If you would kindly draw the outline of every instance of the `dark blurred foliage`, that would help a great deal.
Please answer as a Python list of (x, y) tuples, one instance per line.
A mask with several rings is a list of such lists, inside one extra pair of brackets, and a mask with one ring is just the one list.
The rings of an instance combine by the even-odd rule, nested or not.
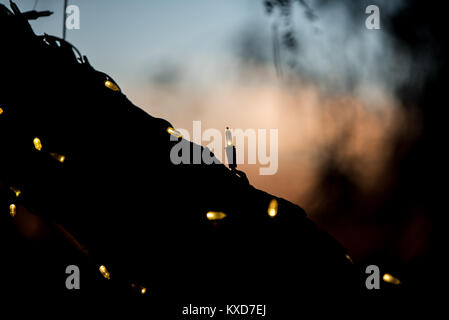
[[(403, 85), (393, 89), (403, 108), (416, 108), (421, 116), (415, 123), (404, 123), (404, 127), (417, 125), (423, 122), (423, 130), (417, 137), (405, 134), (399, 135), (392, 141), (395, 150), (389, 164), (390, 176), (384, 181), (381, 190), (375, 193), (365, 194), (358, 189), (351, 176), (341, 170), (335, 162), (335, 157), (329, 156), (322, 169), (321, 181), (318, 188), (319, 202), (311, 213), (323, 227), (337, 237), (346, 247), (356, 251), (359, 265), (378, 264), (383, 271), (394, 273), (403, 280), (403, 287), (408, 292), (420, 292), (434, 285), (437, 277), (430, 279), (436, 268), (435, 257), (437, 242), (432, 231), (436, 223), (437, 217), (443, 213), (442, 199), (445, 199), (436, 177), (440, 177), (445, 166), (441, 156), (443, 132), (445, 117), (448, 44), (445, 32), (445, 13), (435, 4), (412, 0), (401, 3), (401, 8), (392, 14), (381, 8), (388, 3), (379, 1), (346, 1), (342, 2), (354, 16), (357, 23), (362, 23), (366, 17), (365, 9), (368, 4), (377, 4), (381, 9), (382, 26), (395, 41), (396, 46), (412, 56), (412, 75)], [(319, 19), (320, 11), (336, 2), (324, 0), (310, 1), (310, 5), (304, 1), (263, 1), (267, 12), (272, 15), (275, 10), (280, 10), (280, 19), (285, 20), (288, 26), (293, 4), (297, 4), (303, 7), (309, 19)], [(294, 28), (287, 28), (282, 37), (284, 50), (295, 50), (296, 44)], [(431, 60), (431, 69), (424, 69), (422, 65), (423, 60)], [(339, 148), (339, 142), (335, 142), (335, 148)]]
[[(304, 13), (306, 18), (311, 21), (316, 20), (318, 17), (312, 9), (305, 0), (269, 0), (265, 0), (264, 4), (267, 14), (272, 14), (275, 9), (279, 8), (284, 23), (290, 25), (290, 19), (292, 9), (292, 5), (296, 2), (297, 3), (304, 8)], [(285, 47), (291, 50), (295, 50), (297, 47), (297, 42), (293, 30), (290, 26), (282, 35), (282, 42)]]
[(291, 7), (294, 2), (296, 2), (300, 5), (305, 9), (305, 14), (308, 19), (313, 20), (317, 19), (317, 16), (314, 11), (305, 0), (267, 0), (263, 2), (267, 13), (271, 14), (276, 7), (279, 7), (283, 16), (287, 17), (290, 16), (291, 11)]

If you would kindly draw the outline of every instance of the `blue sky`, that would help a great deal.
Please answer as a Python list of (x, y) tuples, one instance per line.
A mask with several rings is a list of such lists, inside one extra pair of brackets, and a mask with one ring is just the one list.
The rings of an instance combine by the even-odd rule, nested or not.
[[(139, 81), (147, 77), (153, 67), (158, 65), (163, 60), (169, 60), (181, 65), (186, 61), (198, 61), (207, 65), (219, 63), (229, 57), (231, 50), (231, 42), (240, 29), (250, 22), (266, 19), (262, 2), (257, 0), (228, 0), (224, 1), (214, 0), (135, 0), (131, 1), (117, 0), (69, 0), (69, 4), (77, 5), (80, 9), (80, 30), (68, 30), (66, 39), (77, 47), (82, 53), (87, 56), (94, 67), (111, 75), (119, 82), (127, 82)], [(51, 16), (30, 22), (37, 34), (45, 33), (61, 36), (62, 24), (63, 0), (38, 0), (36, 10), (50, 10), (55, 13)], [(31, 10), (35, 4), (36, 0), (17, 0), (16, 2), (22, 11)], [(8, 6), (9, 1), (0, 0), (0, 2)]]

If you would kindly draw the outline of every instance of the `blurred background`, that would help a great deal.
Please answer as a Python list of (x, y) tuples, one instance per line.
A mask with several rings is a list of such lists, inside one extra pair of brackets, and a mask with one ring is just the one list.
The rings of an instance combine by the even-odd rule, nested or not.
[[(410, 1), (248, 0), (174, 0), (170, 1), (75, 0), (67, 2), (80, 8), (80, 30), (67, 30), (66, 39), (79, 49), (96, 69), (106, 72), (116, 80), (131, 101), (153, 116), (167, 119), (176, 127), (192, 131), (192, 121), (200, 119), (203, 128), (279, 129), (279, 165), (276, 175), (259, 176), (260, 163), (240, 165), (255, 187), (285, 198), (303, 207), (311, 219), (341, 242), (359, 265), (378, 264), (382, 270), (399, 277), (406, 288), (421, 288), (429, 283), (426, 276), (431, 269), (434, 246), (432, 232), (439, 193), (431, 191), (430, 177), (438, 175), (440, 164), (432, 156), (437, 137), (441, 137), (441, 102), (444, 98), (445, 58), (447, 51), (440, 10)], [(62, 36), (63, 0), (18, 0), (20, 10), (52, 10), (54, 15), (31, 22), (35, 32)], [(367, 30), (365, 8), (372, 4), (379, 6), (381, 30)]]

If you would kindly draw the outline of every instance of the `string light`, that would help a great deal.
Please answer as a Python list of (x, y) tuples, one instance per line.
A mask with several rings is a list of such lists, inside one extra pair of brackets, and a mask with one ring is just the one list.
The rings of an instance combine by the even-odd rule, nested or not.
[(109, 280), (110, 280), (110, 274), (104, 265), (101, 265), (99, 268), (100, 271), (104, 278), (105, 278)]
[(182, 136), (180, 132), (171, 127), (168, 127), (167, 130), (168, 133), (177, 138), (181, 138)]
[(120, 90), (117, 85), (112, 82), (108, 80), (107, 79), (104, 83), (105, 86), (110, 89), (114, 91), (120, 91)]
[(21, 190), (19, 189), (13, 188), (15, 187), (10, 187), (9, 189), (13, 192), (14, 192), (16, 197), (19, 197), (21, 193)]
[(383, 280), (388, 283), (395, 284), (393, 285), (398, 285), (402, 282), (397, 278), (395, 277), (390, 274), (387, 273), (383, 275)]
[[(235, 163), (235, 148), (233, 145), (233, 139), (231, 131), (228, 126), (226, 127), (225, 138), (226, 147), (232, 147), (231, 151), (232, 151), (230, 159), (233, 159), (232, 163)], [(219, 211), (208, 211), (206, 214), (207, 219), (213, 221), (226, 219), (227, 215), (223, 212)], [(273, 218), (278, 214), (278, 202), (276, 199), (272, 199), (269, 204), (267, 212), (270, 217)], [(383, 280), (396, 285), (400, 284), (400, 280), (389, 274), (383, 274)], [(117, 93), (120, 89), (116, 84), (109, 80), (104, 81), (104, 86)], [(105, 265), (100, 265), (99, 270), (104, 278), (110, 280), (111, 276)], [(61, 163), (65, 162), (67, 156), (52, 152), (49, 155)], [(182, 134), (177, 130), (169, 126), (166, 130), (169, 134), (177, 138), (181, 138)], [(41, 151), (43, 147), (41, 140), (36, 136), (33, 140), (34, 147), (37, 151)], [(10, 214), (13, 218), (17, 213), (17, 208), (15, 204), (9, 204), (9, 210)], [(16, 197), (20, 197), (21, 190), (10, 187), (10, 189), (14, 192)], [(140, 286), (137, 287), (142, 295), (146, 294), (147, 288)], [(346, 257), (352, 264), (352, 260), (348, 254)], [(4, 110), (0, 108), (0, 115), (4, 114)], [(132, 284), (133, 289), (136, 284)]]
[(138, 293), (139, 291), (143, 296), (147, 291), (148, 290), (144, 287), (140, 285), (136, 285), (135, 283), (131, 283), (131, 287), (134, 289), (138, 289)]
[(50, 153), (51, 156), (58, 161), (62, 163), (65, 161), (66, 157), (63, 155), (56, 153)]
[[(233, 136), (228, 126), (225, 132), (225, 141), (227, 147), (232, 147), (233, 154), (232, 155), (233, 163), (235, 162), (235, 148), (233, 145)], [(207, 219), (212, 221), (221, 220), (227, 217), (226, 213), (219, 211), (208, 211), (206, 214)], [(276, 199), (272, 199), (269, 204), (267, 212), (270, 217), (274, 218), (278, 212), (278, 202)], [(383, 281), (395, 284), (400, 284), (400, 280), (388, 274), (383, 274)], [(116, 84), (109, 80), (104, 81), (104, 86), (113, 91), (117, 92), (121, 90)], [(104, 265), (100, 265), (99, 270), (103, 277), (109, 280), (111, 279), (110, 273)], [(62, 163), (66, 160), (66, 156), (53, 152), (49, 155), (61, 163)], [(182, 136), (180, 132), (169, 126), (166, 131), (171, 135), (177, 138), (181, 138)], [(43, 147), (41, 141), (37, 136), (33, 140), (34, 148), (39, 151), (41, 151)], [(10, 214), (13, 218), (17, 213), (17, 208), (15, 204), (10, 204), (9, 208)], [(14, 192), (16, 197), (20, 197), (21, 190), (10, 187), (10, 189)], [(142, 295), (146, 294), (147, 290), (145, 287), (139, 286), (138, 287)], [(0, 115), (4, 114), (4, 110), (0, 108)], [(346, 258), (352, 262), (352, 260), (348, 254)], [(132, 284), (133, 289), (136, 284)]]
[(355, 264), (354, 263), (351, 257), (347, 254), (345, 256), (347, 260), (349, 260), (351, 264)]
[(9, 206), (10, 214), (13, 218), (16, 215), (17, 211), (16, 205), (14, 204), (12, 204)]
[(236, 149), (234, 145), (233, 146), (232, 135), (231, 131), (228, 126), (227, 128), (226, 126), (225, 135), (225, 142), (226, 146), (225, 149), (226, 155), (228, 162), (229, 167), (231, 170), (235, 170), (237, 166), (236, 159)]
[(276, 199), (272, 199), (269, 204), (267, 212), (269, 216), (273, 218), (277, 215), (278, 207), (278, 201)]
[(206, 216), (208, 220), (213, 220), (211, 221), (217, 220), (221, 220), (225, 218), (226, 218), (227, 215), (223, 212), (222, 212), (211, 211), (207, 212)]
[(232, 134), (229, 128), (230, 127), (226, 127), (225, 134), (226, 146), (232, 146), (233, 143)]
[(35, 149), (39, 151), (42, 150), (42, 144), (39, 138), (37, 137), (35, 137), (33, 141), (33, 142)]

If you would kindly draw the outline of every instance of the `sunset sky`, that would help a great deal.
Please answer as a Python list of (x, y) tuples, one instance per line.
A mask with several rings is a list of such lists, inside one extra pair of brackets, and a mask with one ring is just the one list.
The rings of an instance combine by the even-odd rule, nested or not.
[[(384, 32), (366, 32), (362, 20), (349, 16), (343, 7), (336, 6), (320, 12), (319, 20), (312, 22), (305, 19), (302, 8), (296, 9), (292, 22), (299, 34), (301, 47), (299, 64), (301, 72), (287, 79), (280, 79), (276, 74), (272, 54), (272, 18), (266, 14), (262, 1), (244, 0), (213, 1), (207, 0), (185, 1), (159, 1), (79, 0), (68, 2), (80, 8), (80, 30), (67, 30), (67, 40), (76, 46), (95, 68), (109, 74), (117, 81), (128, 98), (153, 116), (165, 118), (178, 128), (192, 130), (192, 121), (201, 119), (202, 129), (213, 128), (223, 131), (225, 127), (248, 129), (279, 129), (278, 172), (273, 176), (259, 176), (260, 164), (241, 166), (248, 174), (255, 186), (307, 207), (313, 205), (314, 186), (320, 176), (321, 167), (329, 156), (335, 156), (341, 168), (350, 167), (360, 188), (375, 188), (376, 182), (384, 173), (384, 164), (389, 154), (389, 138), (396, 133), (397, 125), (405, 116), (401, 114), (391, 90), (384, 87), (385, 80), (396, 81), (387, 63), (383, 68), (375, 63), (380, 55), (384, 64), (392, 58)], [(54, 15), (31, 22), (36, 34), (46, 33), (60, 36), (62, 28), (62, 1), (39, 0), (35, 10), (52, 10)], [(242, 41), (254, 40), (262, 62), (250, 66), (239, 53)], [(347, 129), (352, 133), (335, 155), (332, 148)], [(22, 11), (32, 10), (37, 1), (16, 1)], [(349, 75), (356, 77), (360, 84), (356, 89), (347, 90)]]

